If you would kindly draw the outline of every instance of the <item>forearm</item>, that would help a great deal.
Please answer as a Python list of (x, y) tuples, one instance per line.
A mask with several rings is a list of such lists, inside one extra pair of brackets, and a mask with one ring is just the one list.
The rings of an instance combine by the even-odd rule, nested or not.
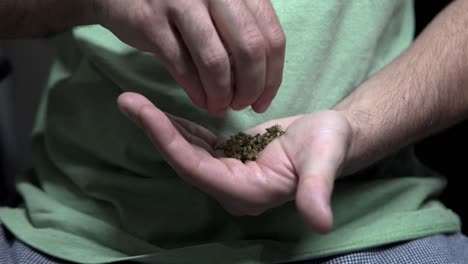
[(45, 36), (57, 33), (78, 25), (92, 24), (97, 22), (97, 7), (96, 0), (81, 0), (77, 1), (67, 0), (41, 0), (37, 1), (27, 0), (0, 0), (0, 38), (33, 37)]
[(353, 128), (354, 133), (345, 168), (345, 173), (350, 173), (366, 166), (388, 154), (404, 146), (447, 127), (465, 118), (468, 113), (468, 33), (466, 29), (468, 25), (468, 1), (460, 0), (454, 2), (436, 18), (418, 38), (412, 46), (398, 58), (380, 72), (364, 83), (335, 107), (347, 117)]

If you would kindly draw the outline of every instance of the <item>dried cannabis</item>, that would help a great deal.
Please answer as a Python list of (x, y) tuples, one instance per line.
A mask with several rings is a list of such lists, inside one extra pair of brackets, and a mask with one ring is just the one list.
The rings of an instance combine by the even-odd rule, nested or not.
[(280, 136), (286, 132), (278, 125), (275, 125), (266, 129), (265, 133), (252, 136), (242, 132), (240, 132), (235, 135), (230, 137), (220, 149), (224, 150), (224, 154), (228, 157), (238, 159), (245, 163), (248, 160), (252, 161), (256, 160), (258, 155), (271, 141)]

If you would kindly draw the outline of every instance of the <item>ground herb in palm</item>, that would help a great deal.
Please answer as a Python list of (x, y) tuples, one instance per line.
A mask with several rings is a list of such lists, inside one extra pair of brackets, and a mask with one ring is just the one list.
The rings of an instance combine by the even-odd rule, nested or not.
[(249, 161), (255, 161), (259, 153), (272, 141), (276, 138), (284, 134), (286, 132), (279, 125), (275, 125), (266, 129), (265, 133), (253, 136), (242, 132), (240, 132), (235, 135), (230, 137), (221, 148), (226, 156), (227, 157), (239, 159), (243, 162)]

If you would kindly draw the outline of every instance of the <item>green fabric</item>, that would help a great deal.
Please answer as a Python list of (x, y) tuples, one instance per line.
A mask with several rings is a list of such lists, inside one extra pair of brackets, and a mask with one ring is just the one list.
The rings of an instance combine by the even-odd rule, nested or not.
[(144, 262), (169, 263), (274, 263), (332, 255), (433, 234), (460, 230), (458, 217), (433, 198), (444, 189), (445, 181), (420, 165), (410, 150), (405, 150), (354, 176), (338, 181), (333, 198), (334, 231), (327, 235), (319, 235), (303, 223), (292, 202), (257, 217), (234, 217), (229, 215), (212, 199), (180, 179), (161, 158), (142, 132), (118, 112), (115, 99), (122, 91), (135, 91), (144, 94), (163, 110), (199, 123), (221, 135), (228, 135), (272, 119), (331, 108), (357, 86), (403, 51), (412, 42), (413, 18), (412, 1), (343, 1), (277, 0), (273, 2), (287, 36), (287, 54), (283, 84), (269, 111), (260, 115), (250, 110), (231, 112), (224, 118), (214, 118), (192, 105), (188, 98), (152, 56), (135, 50), (121, 42), (108, 31), (98, 26), (80, 27), (59, 37), (59, 57), (54, 66), (49, 85), (41, 105), (33, 137), (34, 170), (24, 173), (18, 180), (18, 188), (25, 201), (20, 208), (0, 208), (0, 221), (19, 238), (37, 249), (53, 256), (82, 263), (98, 263), (131, 259)]

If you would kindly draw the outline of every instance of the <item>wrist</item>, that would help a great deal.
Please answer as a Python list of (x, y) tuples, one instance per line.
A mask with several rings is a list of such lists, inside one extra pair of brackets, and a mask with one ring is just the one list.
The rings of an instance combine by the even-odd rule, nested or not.
[(369, 131), (372, 127), (376, 127), (375, 122), (372, 118), (371, 113), (350, 108), (343, 108), (339, 107), (334, 109), (345, 118), (350, 128), (350, 139), (347, 153), (344, 161), (344, 165), (342, 169), (342, 175), (344, 176), (352, 174), (370, 165), (374, 162), (381, 158), (382, 153), (377, 152), (371, 147), (375, 144), (374, 139)]

